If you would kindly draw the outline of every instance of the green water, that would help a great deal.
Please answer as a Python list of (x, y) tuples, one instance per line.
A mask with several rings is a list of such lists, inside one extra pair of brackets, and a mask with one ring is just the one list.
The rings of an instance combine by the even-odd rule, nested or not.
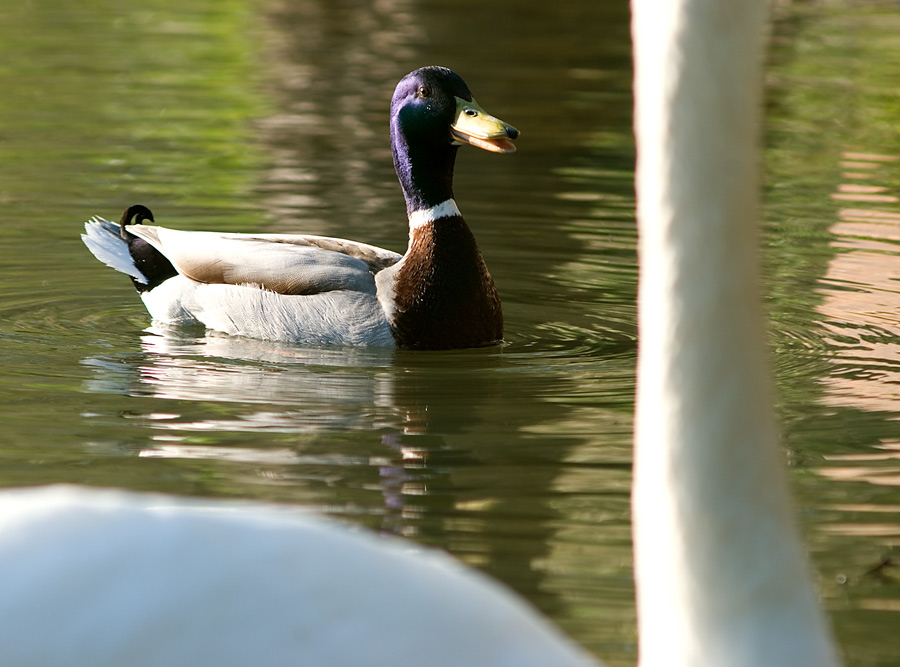
[[(635, 638), (629, 525), (630, 439), (637, 326), (628, 3), (578, 0), (559, 6), (510, 0), (482, 3), (227, 0), (122, 2), (35, 0), (0, 11), (0, 485), (65, 482), (299, 503), (358, 523), (446, 549), (518, 590), (611, 666), (635, 663)], [(889, 200), (900, 181), (896, 83), (900, 22), (888, 4), (786, 5), (777, 13), (767, 78), (769, 107), (765, 133), (767, 291), (781, 412), (798, 503), (825, 599), (850, 665), (897, 665), (900, 585), (895, 567), (871, 572), (900, 536), (900, 251), (899, 204)], [(461, 73), (483, 107), (522, 130), (516, 155), (500, 156), (464, 148), (457, 164), (456, 199), (473, 228), (503, 298), (508, 343), (499, 349), (431, 353), (305, 348), (191, 333), (175, 339), (155, 333), (128, 280), (97, 263), (79, 242), (81, 223), (93, 214), (115, 217), (131, 202), (150, 205), (159, 223), (187, 229), (306, 232), (354, 238), (402, 251), (408, 231), (387, 137), (387, 108), (395, 80), (423, 64), (446, 64)]]

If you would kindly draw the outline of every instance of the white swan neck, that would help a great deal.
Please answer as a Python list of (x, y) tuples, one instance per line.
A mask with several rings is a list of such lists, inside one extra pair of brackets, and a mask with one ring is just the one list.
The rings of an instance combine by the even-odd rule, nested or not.
[(632, 0), (636, 75), (637, 192), (640, 237), (639, 352), (633, 511), (641, 664), (740, 665), (836, 664), (831, 642), (810, 585), (805, 554), (792, 520), (782, 453), (778, 445), (769, 387), (757, 274), (757, 129), (760, 105), (762, 42), (767, 7), (764, 0)]

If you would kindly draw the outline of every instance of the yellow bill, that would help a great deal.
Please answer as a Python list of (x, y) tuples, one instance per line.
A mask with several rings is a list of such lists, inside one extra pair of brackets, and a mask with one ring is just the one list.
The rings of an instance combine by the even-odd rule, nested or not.
[(512, 141), (519, 136), (519, 130), (484, 111), (474, 100), (468, 101), (456, 96), (456, 117), (451, 126), (451, 133), (454, 140), (458, 142), (467, 143), (489, 151), (503, 153), (512, 153), (516, 151), (516, 147)]

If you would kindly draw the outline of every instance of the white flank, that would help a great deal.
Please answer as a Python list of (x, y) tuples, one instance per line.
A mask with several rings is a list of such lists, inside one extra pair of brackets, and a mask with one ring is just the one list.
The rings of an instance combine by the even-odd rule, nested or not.
[(415, 228), (433, 222), (438, 219), (448, 217), (461, 215), (455, 200), (451, 198), (431, 208), (415, 210), (409, 214), (409, 222), (410, 228)]
[(209, 329), (228, 334), (266, 340), (316, 344), (362, 345), (394, 348), (395, 343), (382, 307), (374, 293), (342, 289), (307, 295), (283, 295), (249, 285), (210, 284), (198, 283), (184, 276), (177, 276), (142, 294), (141, 298), (156, 324), (174, 326), (202, 324)]

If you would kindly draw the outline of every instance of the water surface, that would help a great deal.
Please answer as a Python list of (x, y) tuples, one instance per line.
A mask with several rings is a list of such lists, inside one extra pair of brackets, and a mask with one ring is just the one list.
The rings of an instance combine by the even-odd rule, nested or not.
[[(127, 0), (123, 3), (36, 1), (0, 12), (0, 203), (0, 484), (11, 486), (62, 481), (199, 495), (289, 501), (447, 550), (514, 587), (611, 666), (635, 663), (635, 640), (629, 514), (636, 277), (628, 3), (430, 2), (400, 0), (325, 2)], [(892, 635), (900, 612), (900, 589), (894, 568), (878, 568), (900, 533), (898, 394), (900, 325), (897, 186), (900, 164), (894, 122), (899, 23), (886, 6), (783, 6), (776, 18), (767, 83), (765, 247), (772, 348), (793, 483), (827, 604), (851, 665), (896, 665), (900, 649)], [(304, 232), (349, 237), (402, 251), (406, 241), (403, 201), (391, 167), (386, 111), (396, 79), (423, 64), (445, 64), (461, 73), (483, 107), (522, 130), (516, 155), (498, 156), (466, 147), (459, 152), (456, 192), (504, 299), (507, 339), (501, 348), (431, 353), (290, 346), (190, 332), (175, 337), (154, 331), (128, 280), (97, 263), (78, 241), (81, 223), (95, 213), (111, 218), (132, 202), (148, 204), (160, 223), (188, 229)]]

